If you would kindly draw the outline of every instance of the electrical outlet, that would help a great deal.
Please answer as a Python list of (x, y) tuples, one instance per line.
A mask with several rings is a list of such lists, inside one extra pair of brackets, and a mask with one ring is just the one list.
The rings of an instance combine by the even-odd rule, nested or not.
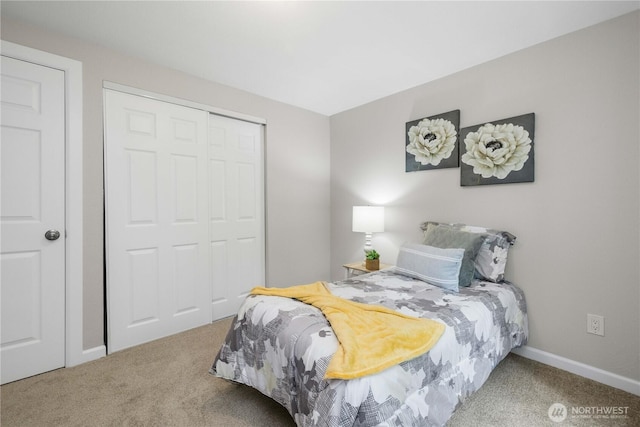
[(589, 314), (587, 316), (587, 332), (595, 335), (604, 336), (604, 317), (599, 315)]

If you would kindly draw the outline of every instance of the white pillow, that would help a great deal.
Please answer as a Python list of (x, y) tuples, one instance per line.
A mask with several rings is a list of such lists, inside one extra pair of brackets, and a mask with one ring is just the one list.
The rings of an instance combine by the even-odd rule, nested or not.
[(430, 284), (441, 287), (448, 290), (458, 292), (459, 275), (465, 250), (462, 248), (455, 248), (443, 249), (420, 244), (405, 243), (400, 248), (395, 269), (397, 273), (421, 280)]

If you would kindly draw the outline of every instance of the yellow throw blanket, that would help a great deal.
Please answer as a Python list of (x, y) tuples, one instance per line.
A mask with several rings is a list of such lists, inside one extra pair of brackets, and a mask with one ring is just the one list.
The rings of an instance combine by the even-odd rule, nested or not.
[(266, 295), (293, 298), (319, 308), (328, 320), (339, 342), (339, 346), (328, 367), (324, 378), (351, 379), (379, 372), (403, 361), (411, 359), (426, 352), (433, 347), (445, 330), (445, 326), (437, 321), (409, 316), (380, 306), (364, 304), (351, 301), (332, 295), (322, 282), (285, 288), (272, 288), (256, 287), (250, 293), (257, 295)]

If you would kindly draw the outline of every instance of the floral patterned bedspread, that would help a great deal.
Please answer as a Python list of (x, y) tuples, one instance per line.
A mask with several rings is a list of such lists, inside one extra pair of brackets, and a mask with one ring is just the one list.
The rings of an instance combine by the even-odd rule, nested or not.
[(324, 380), (324, 373), (338, 343), (329, 324), (317, 308), (292, 299), (270, 296), (249, 296), (241, 307), (215, 360), (210, 372), (216, 376), (251, 386), (283, 405), (290, 413), (298, 426), (443, 426), (465, 398), (480, 388), (494, 368), (512, 349), (527, 344), (528, 328), (525, 299), (521, 290), (514, 285), (475, 281), (471, 286), (454, 293), (411, 278), (395, 274), (392, 269), (367, 274), (327, 285), (335, 295), (358, 302), (381, 305), (409, 315), (442, 321), (447, 327), (437, 344), (429, 352), (376, 374), (350, 380)]

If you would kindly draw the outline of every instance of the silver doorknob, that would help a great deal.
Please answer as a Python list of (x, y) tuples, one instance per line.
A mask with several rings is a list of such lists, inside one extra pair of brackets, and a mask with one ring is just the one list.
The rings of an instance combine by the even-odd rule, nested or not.
[(57, 230), (49, 230), (45, 233), (45, 237), (46, 239), (51, 241), (56, 240), (60, 237), (60, 232)]

